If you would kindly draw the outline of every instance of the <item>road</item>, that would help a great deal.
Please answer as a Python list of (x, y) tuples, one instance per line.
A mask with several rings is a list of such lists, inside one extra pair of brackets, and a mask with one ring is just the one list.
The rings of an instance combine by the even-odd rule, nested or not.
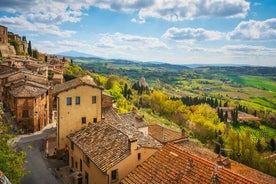
[(25, 135), (17, 137), (17, 146), (18, 148), (26, 151), (27, 153), (26, 159), (27, 163), (23, 166), (29, 171), (28, 173), (21, 181), (22, 184), (61, 184), (62, 182), (54, 176), (54, 168), (60, 167), (65, 165), (63, 161), (54, 159), (49, 159), (45, 158), (45, 153), (44, 155), (45, 147), (45, 141), (47, 136), (52, 133), (56, 131), (55, 128), (48, 128), (41, 132), (29, 135)]

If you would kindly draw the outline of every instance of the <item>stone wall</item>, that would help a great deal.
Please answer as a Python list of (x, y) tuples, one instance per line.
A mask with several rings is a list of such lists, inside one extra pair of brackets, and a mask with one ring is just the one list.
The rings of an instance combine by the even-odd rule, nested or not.
[(0, 45), (0, 57), (7, 57), (11, 56), (16, 55), (16, 53), (14, 47), (8, 44), (6, 45)]

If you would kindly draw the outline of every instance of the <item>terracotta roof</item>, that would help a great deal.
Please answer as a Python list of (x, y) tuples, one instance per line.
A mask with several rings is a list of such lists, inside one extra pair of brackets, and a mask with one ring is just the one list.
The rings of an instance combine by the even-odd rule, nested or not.
[(48, 78), (42, 75), (32, 73), (32, 72), (25, 70), (27, 71), (18, 71), (9, 76), (8, 81), (10, 82), (15, 81), (19, 79), (25, 79), (33, 81), (37, 83), (43, 84), (47, 85), (48, 83)]
[(25, 84), (32, 86), (41, 88), (45, 89), (49, 89), (50, 87), (51, 86), (44, 85), (33, 81), (28, 79), (26, 80), (21, 78), (21, 79), (16, 80), (11, 82), (6, 83), (4, 86), (6, 87), (13, 86), (17, 87), (21, 86)]
[(134, 112), (129, 112), (131, 113), (122, 113), (118, 114), (121, 118), (123, 121), (127, 122), (133, 126), (135, 126), (137, 128), (148, 127), (147, 121), (146, 123), (143, 118)]
[(128, 144), (128, 136), (113, 126), (109, 124), (104, 121), (97, 123), (93, 123), (89, 125), (85, 128), (69, 135), (68, 138), (76, 144), (90, 159), (102, 172), (106, 172), (109, 169), (130, 155), (130, 152)]
[(124, 133), (130, 138), (132, 137), (136, 137), (138, 140), (137, 142), (138, 146), (150, 148), (154, 148), (158, 149), (162, 147), (162, 144), (161, 144), (150, 136), (146, 136), (141, 132), (134, 126), (133, 126), (127, 121), (121, 118), (121, 116), (116, 113), (113, 109), (114, 108), (108, 108), (110, 109), (105, 109), (103, 113), (104, 115), (105, 120), (106, 120), (115, 127)]
[(180, 132), (175, 131), (160, 125), (156, 124), (150, 124), (148, 127), (149, 135), (156, 139), (157, 140), (162, 143), (170, 142), (171, 141), (175, 141), (177, 140), (186, 138), (187, 137)]
[(16, 88), (12, 90), (10, 90), (10, 94), (14, 96), (15, 97), (36, 97), (40, 95), (41, 95), (47, 91), (47, 90), (42, 88), (30, 86), (28, 85), (23, 85), (21, 86)]
[(75, 79), (68, 81), (64, 83), (60, 84), (54, 86), (53, 94), (57, 94), (70, 89), (77, 87), (81, 85), (87, 85), (98, 88), (102, 89), (93, 81), (95, 80), (89, 76), (85, 76), (83, 77), (75, 78)]
[(252, 181), (232, 172), (225, 168), (218, 168), (214, 163), (200, 157), (194, 154), (189, 153), (180, 149), (173, 144), (172, 143), (168, 143), (160, 150), (155, 153), (148, 159), (140, 165), (139, 165), (121, 181), (122, 184), (143, 183), (156, 183), (169, 184), (190, 183), (199, 184), (226, 183), (234, 183), (245, 184), (256, 183)]
[[(267, 184), (276, 183), (276, 178), (263, 173), (245, 165), (239, 163), (235, 161), (231, 160), (231, 168), (230, 170), (235, 173), (242, 175), (244, 177), (256, 182), (257, 183)], [(218, 157), (218, 155), (208, 149), (198, 145), (195, 143), (190, 141), (186, 141), (175, 145), (176, 146), (180, 149), (191, 153), (199, 156), (212, 162), (216, 161)]]

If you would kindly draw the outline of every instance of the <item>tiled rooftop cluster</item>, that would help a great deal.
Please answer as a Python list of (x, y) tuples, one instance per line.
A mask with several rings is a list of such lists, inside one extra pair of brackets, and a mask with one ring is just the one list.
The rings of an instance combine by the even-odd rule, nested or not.
[[(257, 183), (268, 184), (272, 183), (276, 183), (276, 178), (273, 177), (268, 175), (249, 167), (232, 160), (230, 160), (231, 162), (231, 171), (251, 180), (256, 182)], [(198, 145), (195, 143), (190, 141), (186, 141), (175, 145), (178, 149), (194, 154), (207, 160), (211, 162), (215, 162), (218, 158), (218, 155), (208, 149)]]
[[(123, 119), (111, 108), (105, 112), (105, 118), (103, 121), (96, 123), (92, 123), (85, 128), (69, 135), (68, 138), (76, 144), (102, 171), (105, 172), (112, 167), (130, 155), (130, 144), (129, 140), (136, 139), (137, 137), (137, 142), (138, 146), (142, 147), (153, 148), (161, 148), (162, 145), (152, 138), (148, 136), (146, 136), (135, 127), (131, 122), (126, 121), (126, 119), (135, 119), (134, 113), (123, 114)], [(130, 116), (134, 116), (134, 118), (130, 118)]]
[[(109, 123), (115, 127), (119, 130), (126, 134), (129, 138), (136, 137), (138, 140), (138, 146), (150, 148), (161, 148), (162, 146), (160, 143), (151, 137), (150, 136), (146, 136), (135, 127), (132, 122), (124, 121), (127, 119), (133, 119), (125, 117), (128, 115), (124, 115), (123, 114), (124, 118), (123, 120), (120, 115), (115, 112), (112, 108), (108, 108), (110, 109), (105, 110), (103, 115), (105, 119)], [(132, 116), (133, 114), (129, 113), (131, 114), (127, 114)]]
[(10, 94), (14, 96), (15, 97), (35, 97), (40, 95), (46, 92), (49, 88), (49, 84), (47, 78), (43, 76), (33, 74), (27, 71), (11, 71), (8, 73), (4, 71), (2, 72), (4, 73), (0, 73), (0, 76), (3, 81), (2, 86), (6, 88)]
[(241, 183), (245, 184), (256, 183), (252, 181), (232, 172), (225, 168), (218, 168), (215, 163), (207, 160), (194, 154), (190, 153), (180, 149), (172, 143), (167, 143), (164, 147), (154, 154), (147, 160), (140, 165), (134, 170), (125, 177), (121, 182), (121, 184), (144, 183), (153, 183), (160, 184), (158, 183), (168, 184), (191, 183), (197, 184), (198, 183), (204, 184), (223, 183)]

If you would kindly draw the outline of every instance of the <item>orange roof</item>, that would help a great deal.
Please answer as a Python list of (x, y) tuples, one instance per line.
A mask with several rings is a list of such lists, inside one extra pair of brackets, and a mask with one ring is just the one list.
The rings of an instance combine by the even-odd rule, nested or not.
[(252, 184), (256, 183), (240, 175), (236, 174), (225, 168), (219, 168), (216, 164), (194, 154), (182, 150), (172, 143), (167, 143), (162, 149), (158, 151), (154, 154), (147, 160), (140, 165), (134, 170), (121, 180), (121, 184), (140, 183), (158, 183), (169, 184), (176, 183), (174, 184), (183, 183), (201, 183), (199, 184), (222, 183)]
[(97, 85), (91, 77), (87, 75), (87, 76), (76, 78), (74, 79), (61, 84), (55, 85), (54, 87), (53, 94), (57, 95), (58, 94), (67, 90), (72, 89), (79, 86), (84, 85), (86, 85), (101, 89), (102, 89), (101, 87), (97, 86)]

